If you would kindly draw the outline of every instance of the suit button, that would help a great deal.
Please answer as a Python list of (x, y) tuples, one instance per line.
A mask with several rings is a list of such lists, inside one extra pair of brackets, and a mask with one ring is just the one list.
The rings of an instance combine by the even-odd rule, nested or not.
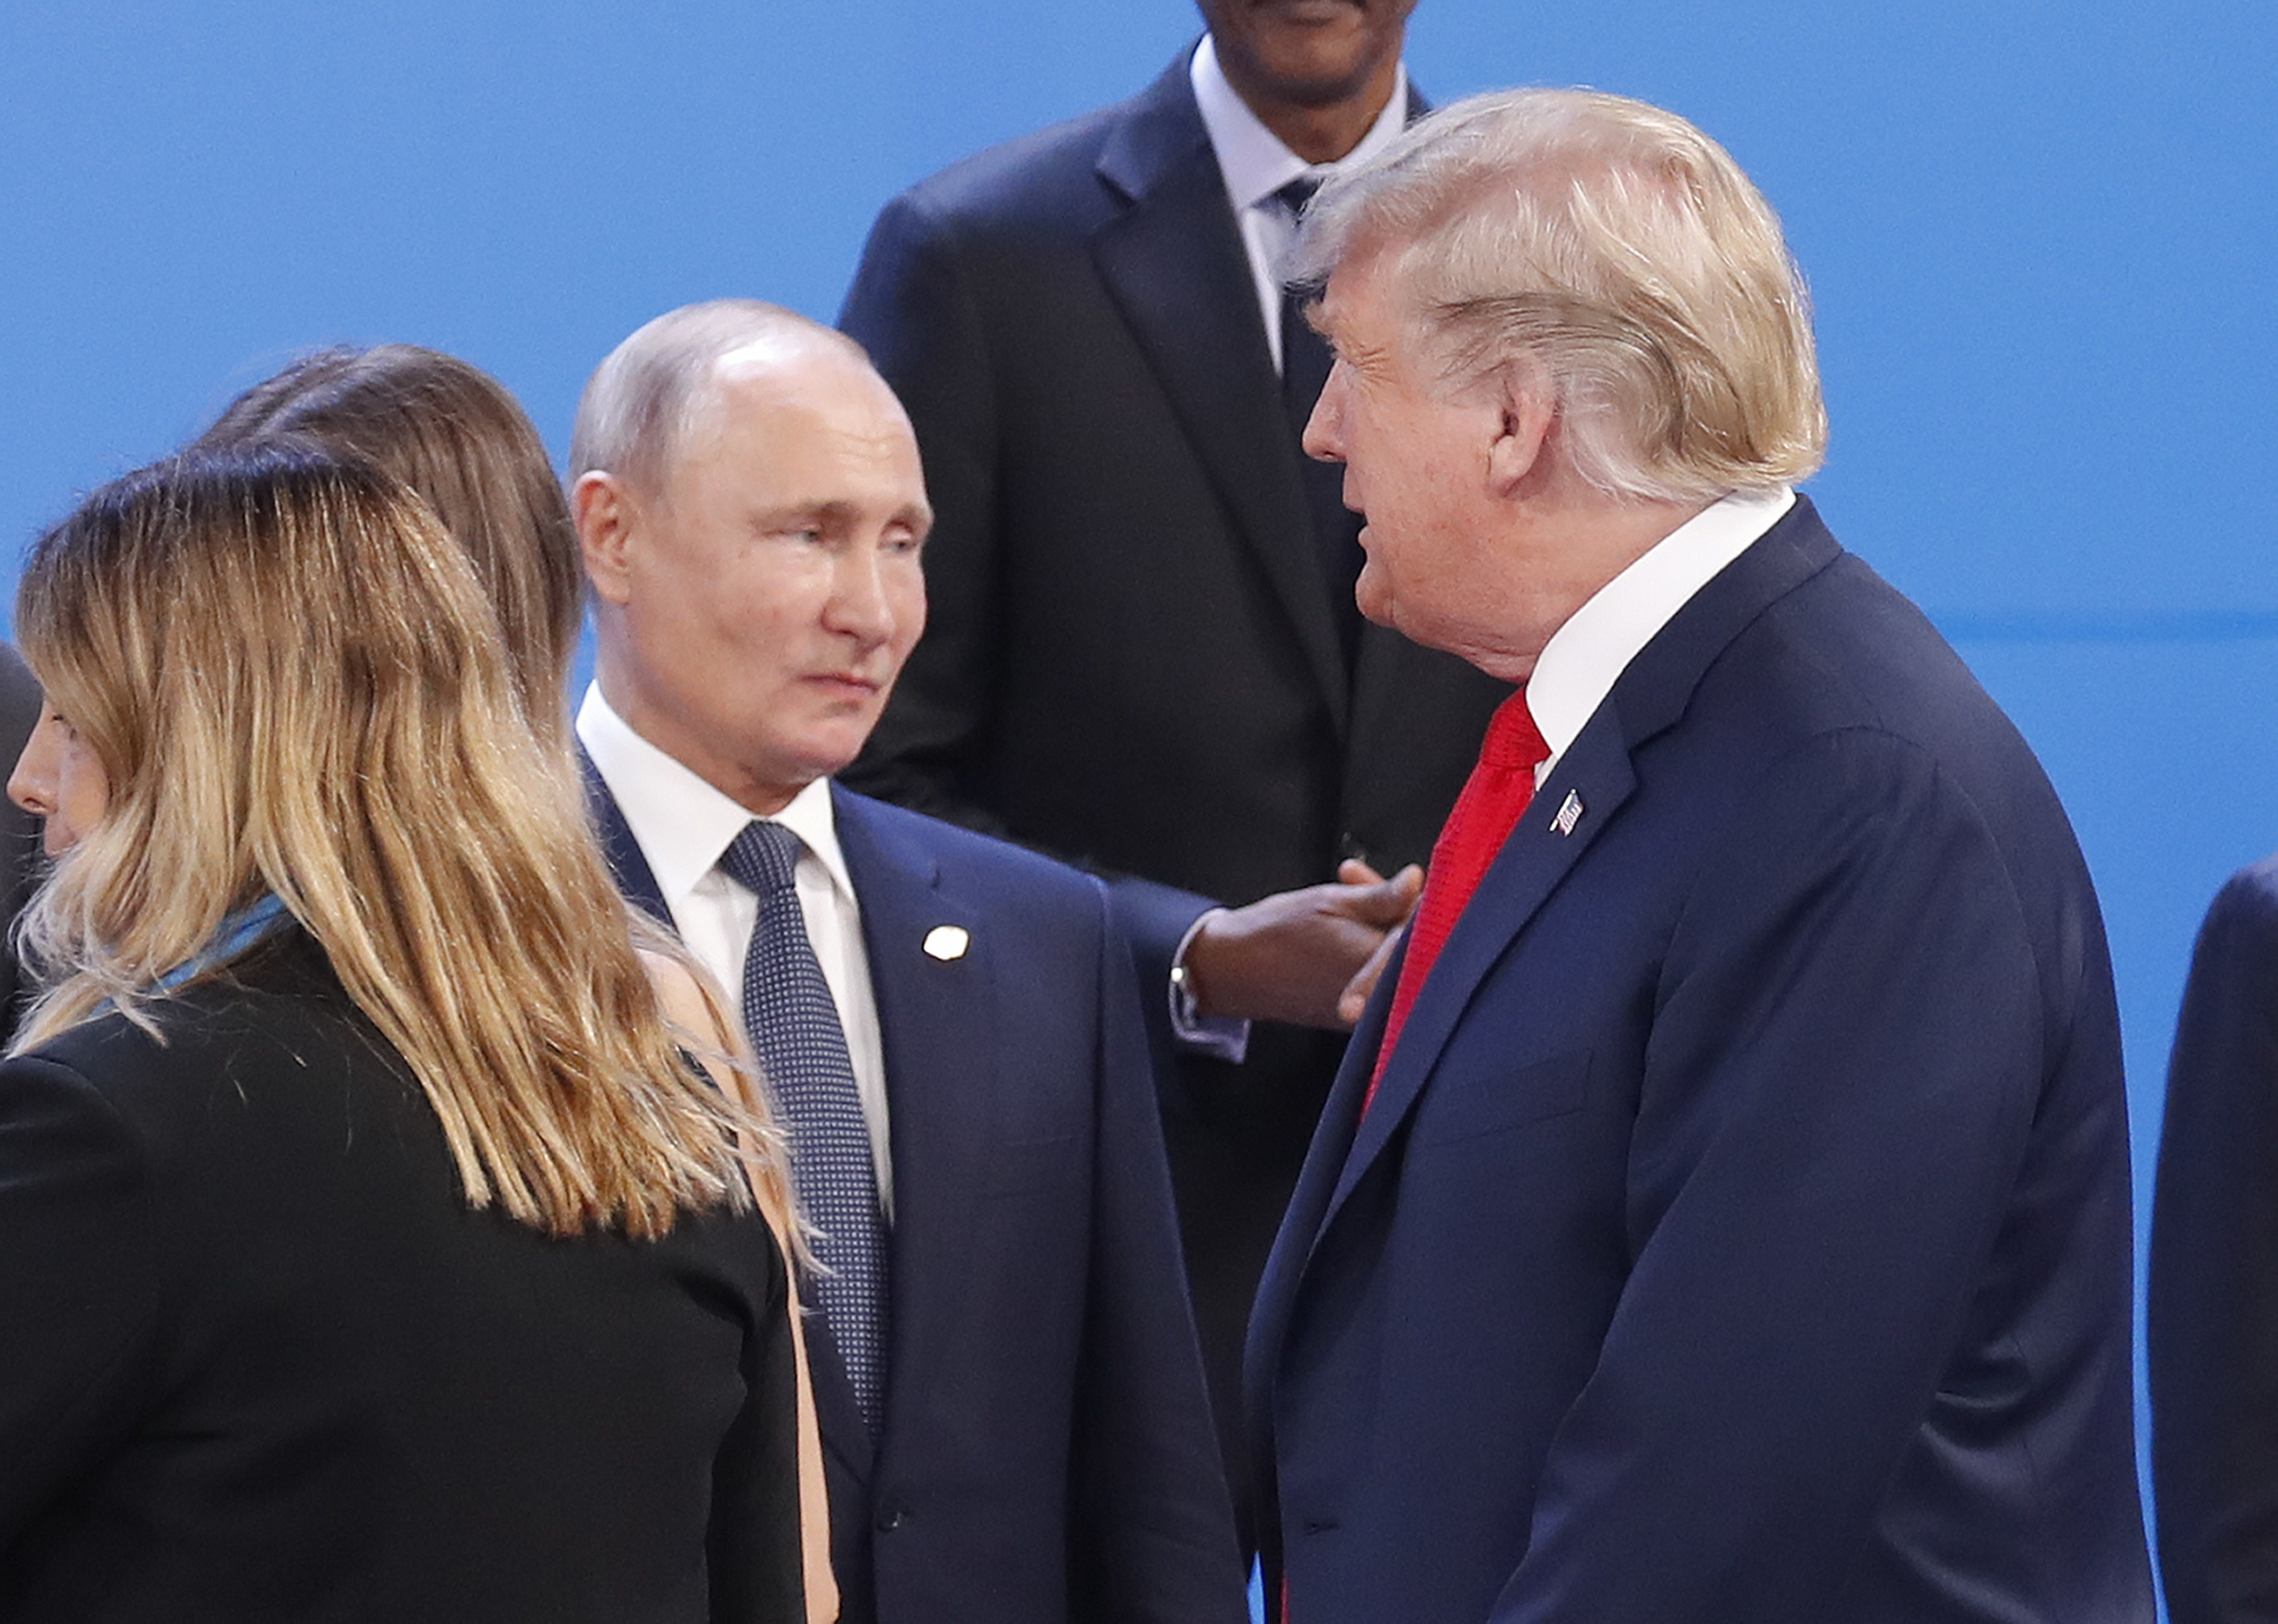
[(875, 1526), (880, 1532), (892, 1532), (900, 1526), (904, 1519), (904, 1511), (898, 1506), (887, 1505), (880, 1506), (876, 1513)]

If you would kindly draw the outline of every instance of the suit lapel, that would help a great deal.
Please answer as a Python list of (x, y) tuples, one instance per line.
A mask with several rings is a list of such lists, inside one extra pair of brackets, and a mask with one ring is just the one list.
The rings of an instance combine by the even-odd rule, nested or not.
[[(998, 1054), (991, 981), (996, 947), (975, 908), (944, 887), (935, 855), (897, 824), (907, 818), (833, 786), (839, 842), (857, 894), (884, 1051), (893, 1168), (892, 1340), (883, 1447), (909, 1430), (937, 1398), (923, 1387), (927, 1372), (939, 1372), (975, 1247), (991, 1122), (993, 1057)], [(927, 952), (927, 939), (943, 925), (965, 931), (961, 954), (944, 959)]]
[(615, 798), (584, 746), (577, 745), (577, 755), (592, 824), (621, 895), (671, 930), (676, 925), (653, 872)]
[[(1703, 674), (1741, 629), (1779, 598), (1833, 560), (1838, 552), (1808, 499), (1800, 498), (1792, 511), (1686, 603), (1635, 658), (1543, 785), (1463, 912), (1426, 980), (1353, 1141), (1314, 1236), (1323, 1232), (1414, 1106), (1481, 982), (1635, 791), (1634, 752), (1679, 721)], [(1558, 827), (1570, 799), (1578, 812), (1566, 830)]]
[(1198, 455), (1288, 614), (1307, 662), (1341, 731), (1345, 724), (1349, 682), (1321, 564), (1310, 534), (1297, 449), (1290, 435), (1246, 256), (1212, 149), (1195, 104), (1184, 52), (1159, 80), (1134, 102), (1103, 148), (1097, 172), (1127, 201), (1124, 210), (1095, 234), (1092, 249), (1103, 282), (1154, 370)]
[[(1636, 786), (1627, 750), (1617, 726), (1600, 727), (1595, 721), (1563, 759), (1511, 835), (1458, 920), (1424, 982), (1364, 1117), (1323, 1220), (1325, 1228), (1408, 1115), (1479, 985), (1629, 797)], [(1560, 834), (1552, 822), (1571, 793), (1584, 810), (1570, 834)]]

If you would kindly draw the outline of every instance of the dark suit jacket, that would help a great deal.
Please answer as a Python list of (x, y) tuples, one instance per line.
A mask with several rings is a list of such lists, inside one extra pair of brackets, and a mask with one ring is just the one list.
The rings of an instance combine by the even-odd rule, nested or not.
[(2087, 1624), (2152, 1617), (2132, 1446), (2128, 1125), (2113, 990), (2097, 904), (2063, 812), (2026, 746), (1920, 614), (1836, 544), (1805, 501), (1693, 598), (1634, 660), (1548, 778), (1456, 926), (1416, 1003), (1364, 1119), (1360, 1103), (1384, 1018), (1382, 995), (1357, 1032), (1260, 1292), (1250, 1362), (1254, 1413), (1278, 1475), (1278, 1539), (1296, 1623), (1850, 1624), (2038, 1619)]
[(325, 1620), (802, 1622), (789, 1303), (781, 1257), (759, 1216), (689, 1217), (661, 1242), (551, 1238), (466, 1203), (434, 1113), (405, 1068), (347, 998), (314, 942), (291, 930), (246, 963), (241, 985), (197, 987), (159, 1014), (165, 1043), (111, 1014), (0, 1067), (0, 1618), (223, 1624)]
[[(40, 820), (0, 797), (0, 931), (13, 926), (42, 874)], [(42, 689), (12, 645), (0, 641), (0, 773), (11, 772), (39, 718)], [(0, 938), (0, 1051), (12, 1040), (18, 1016), (32, 991), (13, 949), (12, 938)]]
[(2149, 1341), (2153, 1461), (2161, 1571), (2175, 1624), (2222, 1624), (2267, 1618), (2278, 1605), (2278, 857), (2237, 873), (2216, 897), (2198, 937), (2172, 1055), (2156, 1190), (2149, 1291)]
[[(1067, 1624), (1068, 1620), (1226, 1621), (1242, 1618), (1242, 1580), (1178, 1261), (1170, 1200), (1125, 963), (1097, 882), (1019, 849), (839, 790), (833, 795), (837, 832), (859, 902), (884, 1049), (894, 1171), (891, 1361), (885, 1413), (875, 1450), (824, 1325), (807, 1320), (845, 1624)], [(627, 896), (671, 924), (646, 858), (591, 765), (587, 774), (605, 846)], [(969, 933), (963, 956), (940, 961), (921, 945), (942, 924)]]
[[(1201, 911), (1330, 879), (1340, 856), (1364, 854), (1386, 871), (1426, 857), (1504, 689), (1459, 661), (1367, 626), (1349, 674), (1334, 617), (1351, 583), (1329, 580), (1311, 533), (1292, 434), (1230, 202), (1193, 96), (1186, 53), (1136, 98), (960, 163), (892, 201), (877, 220), (841, 318), (899, 394), (915, 425), (938, 522), (925, 549), (930, 622), (862, 759), (845, 777), (852, 787), (1120, 875), (1115, 904), (1134, 941), (1147, 1015), (1163, 1020), (1170, 953)], [(1245, 1067), (1191, 1061), (1166, 1098), (1167, 1131), (1213, 1385), (1232, 1399), (1250, 1294), (1342, 1045), (1332, 1033), (1260, 1030)]]

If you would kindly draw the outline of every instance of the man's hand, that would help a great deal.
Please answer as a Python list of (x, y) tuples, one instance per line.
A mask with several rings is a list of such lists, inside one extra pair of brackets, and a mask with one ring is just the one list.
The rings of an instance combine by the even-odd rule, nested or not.
[(1348, 859), (1339, 867), (1337, 881), (1271, 896), (1242, 908), (1214, 911), (1203, 919), (1183, 959), (1189, 988), (1204, 1015), (1280, 1022), (1349, 1030), (1357, 1018), (1421, 891), (1423, 871), (1413, 864), (1387, 880), (1361, 861)]

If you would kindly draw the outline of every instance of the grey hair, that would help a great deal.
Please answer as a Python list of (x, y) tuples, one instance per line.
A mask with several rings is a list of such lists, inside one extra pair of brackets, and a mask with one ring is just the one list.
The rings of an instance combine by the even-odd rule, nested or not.
[(752, 299), (723, 299), (684, 306), (651, 320), (622, 342), (594, 370), (581, 396), (572, 435), (569, 478), (574, 483), (587, 472), (607, 471), (646, 493), (661, 492), (666, 475), (710, 402), (707, 386), (715, 363), (737, 350), (764, 340), (809, 341), (843, 347), (867, 361), (867, 354), (852, 339), (785, 308)]
[(1291, 284), (1319, 291), (1343, 261), (1380, 258), (1396, 298), (1454, 385), (1467, 385), (1517, 367), (1548, 384), (1571, 465), (1591, 484), (1616, 497), (1684, 501), (1796, 483), (1821, 466), (1827, 436), (1806, 288), (1770, 206), (1723, 148), (1683, 118), (1645, 103), (1594, 91), (1533, 89), (1484, 95), (1454, 103), (1413, 126), (1371, 162), (1328, 179), (1311, 203), (1284, 271)]

